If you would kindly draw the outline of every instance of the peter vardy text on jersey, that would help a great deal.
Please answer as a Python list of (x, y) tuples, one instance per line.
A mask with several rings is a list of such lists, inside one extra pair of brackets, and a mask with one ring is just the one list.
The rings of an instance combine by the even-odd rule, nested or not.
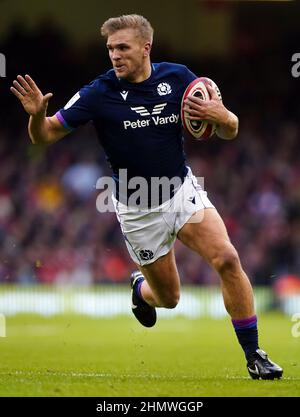
[(161, 116), (152, 116), (151, 119), (137, 119), (136, 121), (132, 121), (128, 120), (123, 121), (125, 131), (128, 127), (133, 129), (146, 127), (153, 123), (155, 125), (164, 125), (170, 123), (178, 123), (179, 121), (179, 117), (178, 113), (177, 115), (173, 113), (171, 116), (159, 117)]

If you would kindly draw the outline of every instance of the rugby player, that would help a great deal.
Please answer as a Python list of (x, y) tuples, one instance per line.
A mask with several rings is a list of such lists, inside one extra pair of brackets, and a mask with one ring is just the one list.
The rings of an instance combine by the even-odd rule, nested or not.
[[(152, 63), (150, 56), (153, 39), (153, 27), (143, 16), (132, 14), (108, 19), (101, 28), (113, 68), (82, 88), (54, 115), (47, 117), (47, 108), (51, 93), (44, 95), (29, 75), (18, 75), (11, 88), (12, 93), (20, 100), (25, 110), (30, 116), (28, 128), (30, 137), (34, 144), (43, 143), (51, 144), (61, 139), (74, 129), (92, 120), (111, 167), (116, 186), (113, 199), (116, 212), (129, 253), (139, 269), (131, 275), (132, 301), (132, 311), (142, 325), (150, 327), (156, 323), (156, 307), (174, 308), (178, 304), (180, 293), (180, 280), (175, 261), (173, 245), (176, 238), (189, 248), (202, 256), (219, 275), (225, 307), (231, 318), (238, 340), (244, 351), (250, 376), (254, 379), (269, 379), (280, 378), (283, 372), (282, 368), (270, 360), (265, 352), (259, 349), (257, 323), (251, 284), (243, 269), (237, 252), (231, 242), (222, 219), (185, 162), (180, 115), (181, 99), (186, 88), (197, 76), (184, 65), (164, 62)], [(184, 104), (191, 120), (206, 120), (218, 124), (217, 135), (226, 140), (233, 140), (238, 134), (238, 117), (227, 109), (212, 88), (208, 87), (212, 100), (204, 101), (197, 97), (187, 98)], [(148, 188), (146, 193), (147, 205), (132, 204), (128, 201), (133, 195), (128, 185), (130, 180), (137, 177), (144, 179)], [(153, 203), (152, 178), (166, 178), (174, 185), (167, 197), (159, 190)], [(126, 170), (127, 184), (120, 176), (121, 170)]]

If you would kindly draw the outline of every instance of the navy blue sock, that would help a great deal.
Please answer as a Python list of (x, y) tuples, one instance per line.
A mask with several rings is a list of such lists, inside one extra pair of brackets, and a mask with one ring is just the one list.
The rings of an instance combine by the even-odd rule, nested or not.
[(139, 298), (144, 301), (141, 291), (141, 286), (144, 280), (145, 279), (141, 277), (140, 279), (139, 277), (136, 288), (136, 293)]
[(257, 319), (256, 315), (245, 319), (231, 320), (234, 327), (238, 340), (244, 351), (247, 361), (251, 355), (259, 348), (258, 343)]

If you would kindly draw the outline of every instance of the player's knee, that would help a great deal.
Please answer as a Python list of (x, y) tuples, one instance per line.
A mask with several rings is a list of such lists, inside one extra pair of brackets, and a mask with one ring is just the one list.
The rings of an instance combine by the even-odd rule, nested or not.
[(241, 268), (238, 254), (235, 248), (230, 244), (231, 245), (227, 247), (221, 252), (216, 255), (212, 261), (213, 267), (222, 275), (228, 273), (234, 274), (239, 272), (240, 268)]
[(179, 302), (180, 294), (176, 292), (171, 293), (164, 295), (166, 296), (161, 297), (161, 302), (164, 308), (173, 309), (177, 306), (178, 302)]

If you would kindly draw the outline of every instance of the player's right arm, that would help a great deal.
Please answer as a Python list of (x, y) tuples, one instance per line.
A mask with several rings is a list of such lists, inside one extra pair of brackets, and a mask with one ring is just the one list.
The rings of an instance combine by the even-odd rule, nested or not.
[(70, 130), (63, 126), (57, 118), (56, 116), (48, 117), (46, 116), (48, 103), (53, 94), (51, 93), (44, 95), (43, 94), (29, 75), (25, 75), (25, 78), (18, 74), (17, 79), (13, 81), (13, 87), (10, 88), (13, 94), (19, 99), (25, 110), (30, 116), (28, 127), (29, 136), (34, 144), (41, 144), (39, 143), (50, 144), (56, 142), (70, 132)]

